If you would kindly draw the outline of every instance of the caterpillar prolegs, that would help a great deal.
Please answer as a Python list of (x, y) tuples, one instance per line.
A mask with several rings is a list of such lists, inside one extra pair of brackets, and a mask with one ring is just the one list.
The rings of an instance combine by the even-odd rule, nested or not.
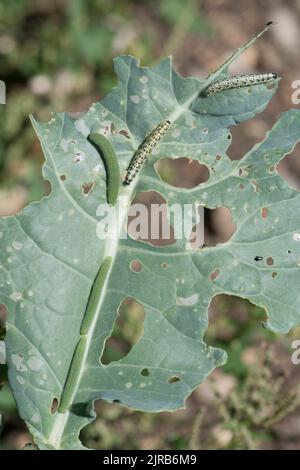
[(148, 157), (156, 146), (160, 140), (167, 132), (171, 125), (171, 121), (167, 120), (158, 125), (149, 135), (140, 146), (135, 153), (129, 165), (123, 184), (128, 185), (131, 183), (138, 173)]
[(235, 76), (224, 79), (212, 84), (205, 89), (202, 94), (205, 96), (209, 96), (215, 93), (217, 93), (227, 89), (237, 88), (260, 84), (272, 81), (278, 79), (278, 74), (271, 72), (269, 73), (249, 74), (247, 75)]

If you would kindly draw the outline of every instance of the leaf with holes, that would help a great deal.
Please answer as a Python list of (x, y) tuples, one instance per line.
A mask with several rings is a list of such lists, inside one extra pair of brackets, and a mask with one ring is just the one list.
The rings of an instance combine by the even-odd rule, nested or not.
[[(79, 431), (94, 419), (93, 400), (102, 399), (146, 411), (174, 410), (183, 406), (187, 396), (217, 366), (225, 363), (226, 355), (223, 351), (205, 345), (203, 337), (208, 325), (207, 310), (212, 296), (223, 292), (244, 297), (267, 309), (269, 327), (277, 331), (286, 331), (299, 321), (299, 277), (300, 237), (298, 192), (291, 189), (276, 173), (276, 163), (292, 149), (299, 138), (300, 111), (290, 111), (283, 115), (266, 138), (239, 161), (232, 162), (226, 154), (231, 138), (227, 128), (262, 112), (274, 93), (277, 84), (271, 89), (265, 85), (229, 90), (207, 97), (200, 94), (209, 84), (227, 75), (230, 64), (253, 40), (232, 56), (220, 69), (205, 80), (180, 77), (173, 69), (169, 57), (152, 68), (140, 67), (137, 60), (126, 55), (115, 59), (115, 69), (119, 79), (118, 85), (100, 102), (91, 106), (87, 113), (76, 119), (64, 113), (56, 114), (47, 124), (31, 119), (45, 153), (44, 176), (52, 185), (51, 194), (37, 203), (31, 204), (16, 216), (0, 219), (1, 254), (0, 281), (0, 302), (7, 307), (6, 357), (9, 370), (9, 381), (21, 415), (40, 449), (80, 449)], [(172, 245), (157, 247), (125, 236), (128, 206), (134, 195), (142, 191), (156, 191), (169, 205), (197, 203), (210, 208), (225, 206), (231, 210), (237, 227), (235, 234), (229, 242), (211, 249), (192, 249), (188, 239), (178, 240)], [(164, 136), (133, 184), (121, 188), (119, 218), (108, 223), (108, 231), (118, 236), (99, 239), (99, 204), (106, 204), (107, 184), (119, 184), (119, 180), (106, 182), (105, 168), (96, 148), (86, 139), (90, 133), (98, 132), (106, 136), (115, 151), (122, 173), (126, 169), (135, 151), (147, 134), (167, 118), (172, 122), (171, 128)], [(123, 358), (106, 364), (100, 357), (113, 328), (117, 313), (129, 298), (144, 316), (142, 336)], [(206, 183), (190, 189), (174, 187), (161, 180), (155, 165), (161, 158), (190, 158), (206, 166), (211, 173)], [(286, 290), (287, 283), (295, 288)]]

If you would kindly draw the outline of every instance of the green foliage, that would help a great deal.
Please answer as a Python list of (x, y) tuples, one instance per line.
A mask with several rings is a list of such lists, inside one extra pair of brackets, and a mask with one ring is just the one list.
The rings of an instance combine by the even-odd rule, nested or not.
[[(227, 128), (249, 118), (264, 109), (276, 89), (260, 85), (249, 89), (229, 90), (205, 99), (199, 93), (213, 81), (226, 75), (229, 65), (242, 49), (206, 80), (179, 77), (173, 69), (170, 59), (165, 59), (153, 68), (140, 67), (137, 60), (129, 56), (118, 57), (114, 62), (119, 83), (102, 101), (92, 106), (86, 114), (76, 119), (59, 112), (47, 124), (32, 120), (45, 155), (43, 175), (51, 184), (51, 194), (38, 203), (31, 204), (15, 217), (3, 218), (0, 222), (1, 243), (0, 302), (6, 304), (9, 313), (6, 339), (9, 380), (21, 414), (25, 420), (36, 443), (42, 449), (80, 449), (79, 431), (94, 418), (93, 401), (98, 398), (146, 411), (173, 410), (183, 406), (187, 396), (216, 367), (224, 363), (226, 355), (222, 350), (206, 346), (203, 337), (208, 326), (207, 311), (211, 298), (220, 293), (238, 295), (264, 307), (268, 314), (267, 327), (284, 333), (299, 322), (299, 299), (292, 291), (286, 292), (286, 283), (297, 285), (299, 281), (296, 268), (300, 254), (297, 232), (298, 192), (291, 189), (276, 173), (275, 166), (284, 155), (290, 152), (299, 139), (300, 111), (292, 110), (282, 116), (264, 140), (238, 161), (231, 161), (226, 154), (231, 138)], [(188, 240), (177, 240), (174, 245), (156, 248), (132, 239), (123, 239), (127, 208), (122, 209), (121, 224), (116, 227), (120, 239), (115, 243), (97, 239), (97, 204), (106, 202), (106, 178), (103, 163), (87, 138), (90, 133), (114, 129), (107, 137), (115, 150), (122, 171), (127, 167), (135, 150), (149, 132), (164, 119), (170, 119), (174, 124), (140, 175), (136, 187), (122, 188), (121, 194), (129, 202), (137, 191), (156, 191), (170, 204), (199, 203), (207, 207), (228, 206), (238, 227), (230, 242), (207, 249), (187, 249)], [(134, 298), (144, 309), (144, 333), (125, 357), (105, 365), (99, 362), (99, 356), (104, 347), (124, 298)], [(155, 162), (166, 156), (171, 158), (188, 157), (205, 164), (210, 170), (209, 181), (190, 190), (172, 187), (161, 180), (155, 170)], [(93, 302), (88, 331), (80, 338), (82, 321), (94, 280), (101, 264), (108, 255), (113, 261), (106, 271), (98, 296)], [(68, 406), (51, 412), (54, 397)], [(137, 259), (143, 268), (138, 272), (131, 269), (131, 263)], [(86, 194), (87, 184), (92, 189)]]

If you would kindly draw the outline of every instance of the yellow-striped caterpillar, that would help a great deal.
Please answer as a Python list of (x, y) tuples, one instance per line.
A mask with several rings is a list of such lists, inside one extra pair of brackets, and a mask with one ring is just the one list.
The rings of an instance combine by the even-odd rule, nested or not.
[(166, 134), (171, 125), (171, 121), (167, 120), (158, 125), (149, 135), (143, 142), (137, 150), (134, 155), (129, 165), (123, 184), (125, 185), (129, 185), (137, 175), (147, 158), (158, 143), (161, 138)]
[(279, 77), (276, 73), (271, 72), (269, 73), (251, 74), (231, 77), (224, 79), (212, 84), (205, 89), (202, 94), (205, 96), (209, 96), (215, 93), (217, 93), (227, 89), (237, 88), (260, 84), (275, 80)]

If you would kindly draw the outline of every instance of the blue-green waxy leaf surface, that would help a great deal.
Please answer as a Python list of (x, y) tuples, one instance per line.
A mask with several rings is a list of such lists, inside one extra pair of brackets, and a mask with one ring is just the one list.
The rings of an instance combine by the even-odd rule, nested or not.
[[(107, 97), (92, 106), (86, 114), (76, 119), (64, 113), (57, 114), (47, 123), (32, 121), (45, 155), (44, 176), (52, 184), (51, 194), (39, 202), (31, 204), (16, 216), (1, 219), (0, 302), (8, 307), (6, 343), (10, 383), (20, 411), (40, 449), (80, 449), (79, 431), (94, 418), (93, 399), (103, 399), (147, 411), (174, 410), (183, 406), (187, 396), (216, 367), (226, 362), (226, 352), (205, 345), (203, 337), (208, 325), (207, 310), (212, 297), (222, 292), (241, 296), (265, 308), (268, 316), (268, 328), (284, 333), (299, 322), (300, 241), (299, 193), (291, 189), (276, 173), (276, 163), (291, 150), (300, 138), (300, 111), (292, 110), (283, 115), (265, 139), (239, 161), (231, 161), (225, 153), (231, 141), (228, 127), (250, 118), (264, 109), (274, 92), (265, 85), (228, 91), (205, 98), (198, 94), (212, 79), (182, 78), (175, 73), (169, 58), (152, 68), (140, 67), (137, 60), (126, 55), (114, 60), (119, 82)], [(129, 201), (137, 191), (157, 191), (170, 204), (199, 203), (210, 208), (225, 206), (231, 210), (237, 230), (230, 241), (214, 248), (186, 249), (186, 240), (178, 240), (173, 246), (157, 247), (121, 236), (125, 229), (127, 206), (124, 207), (116, 241), (100, 241), (96, 234), (98, 204), (106, 202), (106, 173), (99, 155), (87, 138), (90, 133), (99, 132), (105, 135), (113, 146), (123, 173), (135, 150), (149, 132), (167, 118), (174, 123), (132, 186), (121, 189), (120, 195)], [(120, 304), (127, 296), (134, 299), (144, 307), (144, 334), (124, 358), (105, 366), (100, 363), (101, 353), (113, 327)], [(73, 355), (80, 337), (80, 328), (92, 285), (101, 264), (109, 256), (113, 258), (95, 313), (84, 341), (84, 349), (73, 385), (69, 410), (51, 412), (52, 400), (61, 398)], [(161, 180), (154, 165), (162, 157), (188, 157), (205, 164), (210, 170), (209, 181), (192, 189), (184, 189), (171, 186)], [(139, 260), (143, 268), (138, 272), (129, 268), (133, 260)], [(223, 67), (219, 72), (220, 78), (227, 72)], [(150, 375), (140, 374), (145, 367)], [(255, 262), (256, 255), (263, 259)]]

